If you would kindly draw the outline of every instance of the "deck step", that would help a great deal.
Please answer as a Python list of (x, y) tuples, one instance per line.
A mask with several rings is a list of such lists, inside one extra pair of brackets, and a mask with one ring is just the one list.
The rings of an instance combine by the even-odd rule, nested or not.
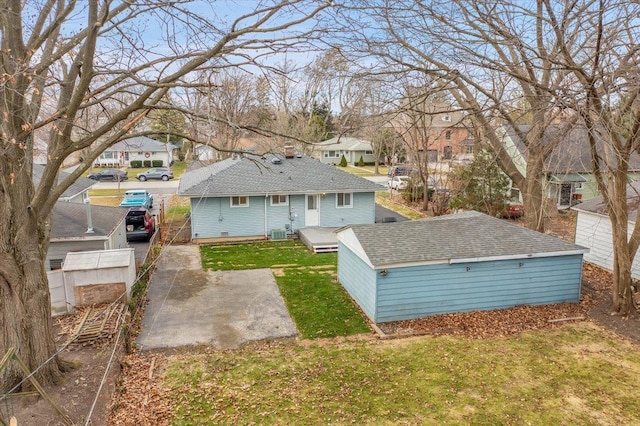
[(336, 244), (334, 245), (314, 245), (313, 248), (313, 252), (316, 253), (337, 252), (338, 250), (338, 245)]

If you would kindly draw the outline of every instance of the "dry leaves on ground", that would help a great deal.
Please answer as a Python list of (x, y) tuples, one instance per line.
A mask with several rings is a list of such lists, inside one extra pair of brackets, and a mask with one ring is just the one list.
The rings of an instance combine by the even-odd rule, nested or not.
[(168, 425), (172, 413), (171, 404), (171, 396), (168, 389), (163, 388), (162, 380), (158, 380), (160, 366), (164, 365), (165, 357), (160, 352), (151, 354), (135, 354), (126, 356), (122, 361), (122, 373), (116, 388), (116, 395), (114, 395), (114, 407), (110, 415), (108, 425)]

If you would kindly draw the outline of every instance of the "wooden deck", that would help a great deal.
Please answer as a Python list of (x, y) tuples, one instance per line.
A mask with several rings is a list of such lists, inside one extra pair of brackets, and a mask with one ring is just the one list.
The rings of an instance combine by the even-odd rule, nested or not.
[(337, 235), (334, 231), (339, 228), (303, 228), (298, 230), (300, 240), (311, 249), (314, 253), (331, 252), (336, 252), (338, 249)]

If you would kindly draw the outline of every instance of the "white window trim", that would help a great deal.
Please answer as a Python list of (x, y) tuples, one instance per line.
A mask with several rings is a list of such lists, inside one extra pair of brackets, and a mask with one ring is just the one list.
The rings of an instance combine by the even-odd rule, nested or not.
[[(340, 193), (336, 193), (336, 208), (352, 208), (353, 206), (353, 193)], [(349, 204), (340, 206), (338, 203), (339, 197), (340, 194), (348, 194), (349, 196)], [(343, 202), (344, 200), (344, 195), (343, 197)]]
[[(270, 199), (270, 205), (273, 206), (288, 206), (289, 204), (289, 197), (288, 195), (280, 194), (274, 194), (269, 197)], [(285, 199), (284, 202), (278, 202), (274, 203), (274, 197), (283, 197), (284, 195)]]
[[(249, 197), (247, 196), (231, 196), (230, 199), (230, 208), (238, 208), (249, 207)], [(241, 198), (246, 198), (246, 203), (242, 204), (235, 205), (233, 204), (233, 200), (234, 198), (238, 198), (239, 203)]]

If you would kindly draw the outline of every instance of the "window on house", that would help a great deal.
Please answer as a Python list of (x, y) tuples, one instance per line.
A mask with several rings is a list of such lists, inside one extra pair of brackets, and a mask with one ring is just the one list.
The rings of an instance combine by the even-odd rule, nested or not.
[(473, 145), (467, 145), (466, 148), (466, 154), (472, 154), (474, 153), (474, 149)]
[(451, 138), (451, 131), (449, 130), (448, 129), (445, 133), (445, 138), (446, 140), (450, 140)]
[(110, 151), (106, 151), (102, 154), (102, 158), (107, 159), (113, 159), (114, 157), (114, 152)]
[(50, 265), (50, 269), (53, 270), (58, 270), (62, 268), (63, 260), (64, 259), (50, 259), (49, 263)]
[(287, 205), (288, 203), (288, 196), (286, 195), (272, 195), (271, 198), (271, 205), (274, 206), (283, 205)]
[(337, 156), (337, 155), (336, 151), (329, 151), (328, 153), (328, 157), (332, 158)]
[(365, 151), (365, 155), (373, 155), (373, 151), (369, 150), (370, 151)]
[(443, 158), (444, 160), (448, 160), (452, 159), (453, 154), (453, 150), (452, 146), (445, 146), (443, 150)]
[(249, 204), (248, 197), (244, 196), (234, 196), (232, 197), (231, 198), (231, 207), (247, 207)]
[(336, 196), (336, 206), (339, 208), (345, 208), (352, 207), (352, 194), (350, 193), (337, 193)]

